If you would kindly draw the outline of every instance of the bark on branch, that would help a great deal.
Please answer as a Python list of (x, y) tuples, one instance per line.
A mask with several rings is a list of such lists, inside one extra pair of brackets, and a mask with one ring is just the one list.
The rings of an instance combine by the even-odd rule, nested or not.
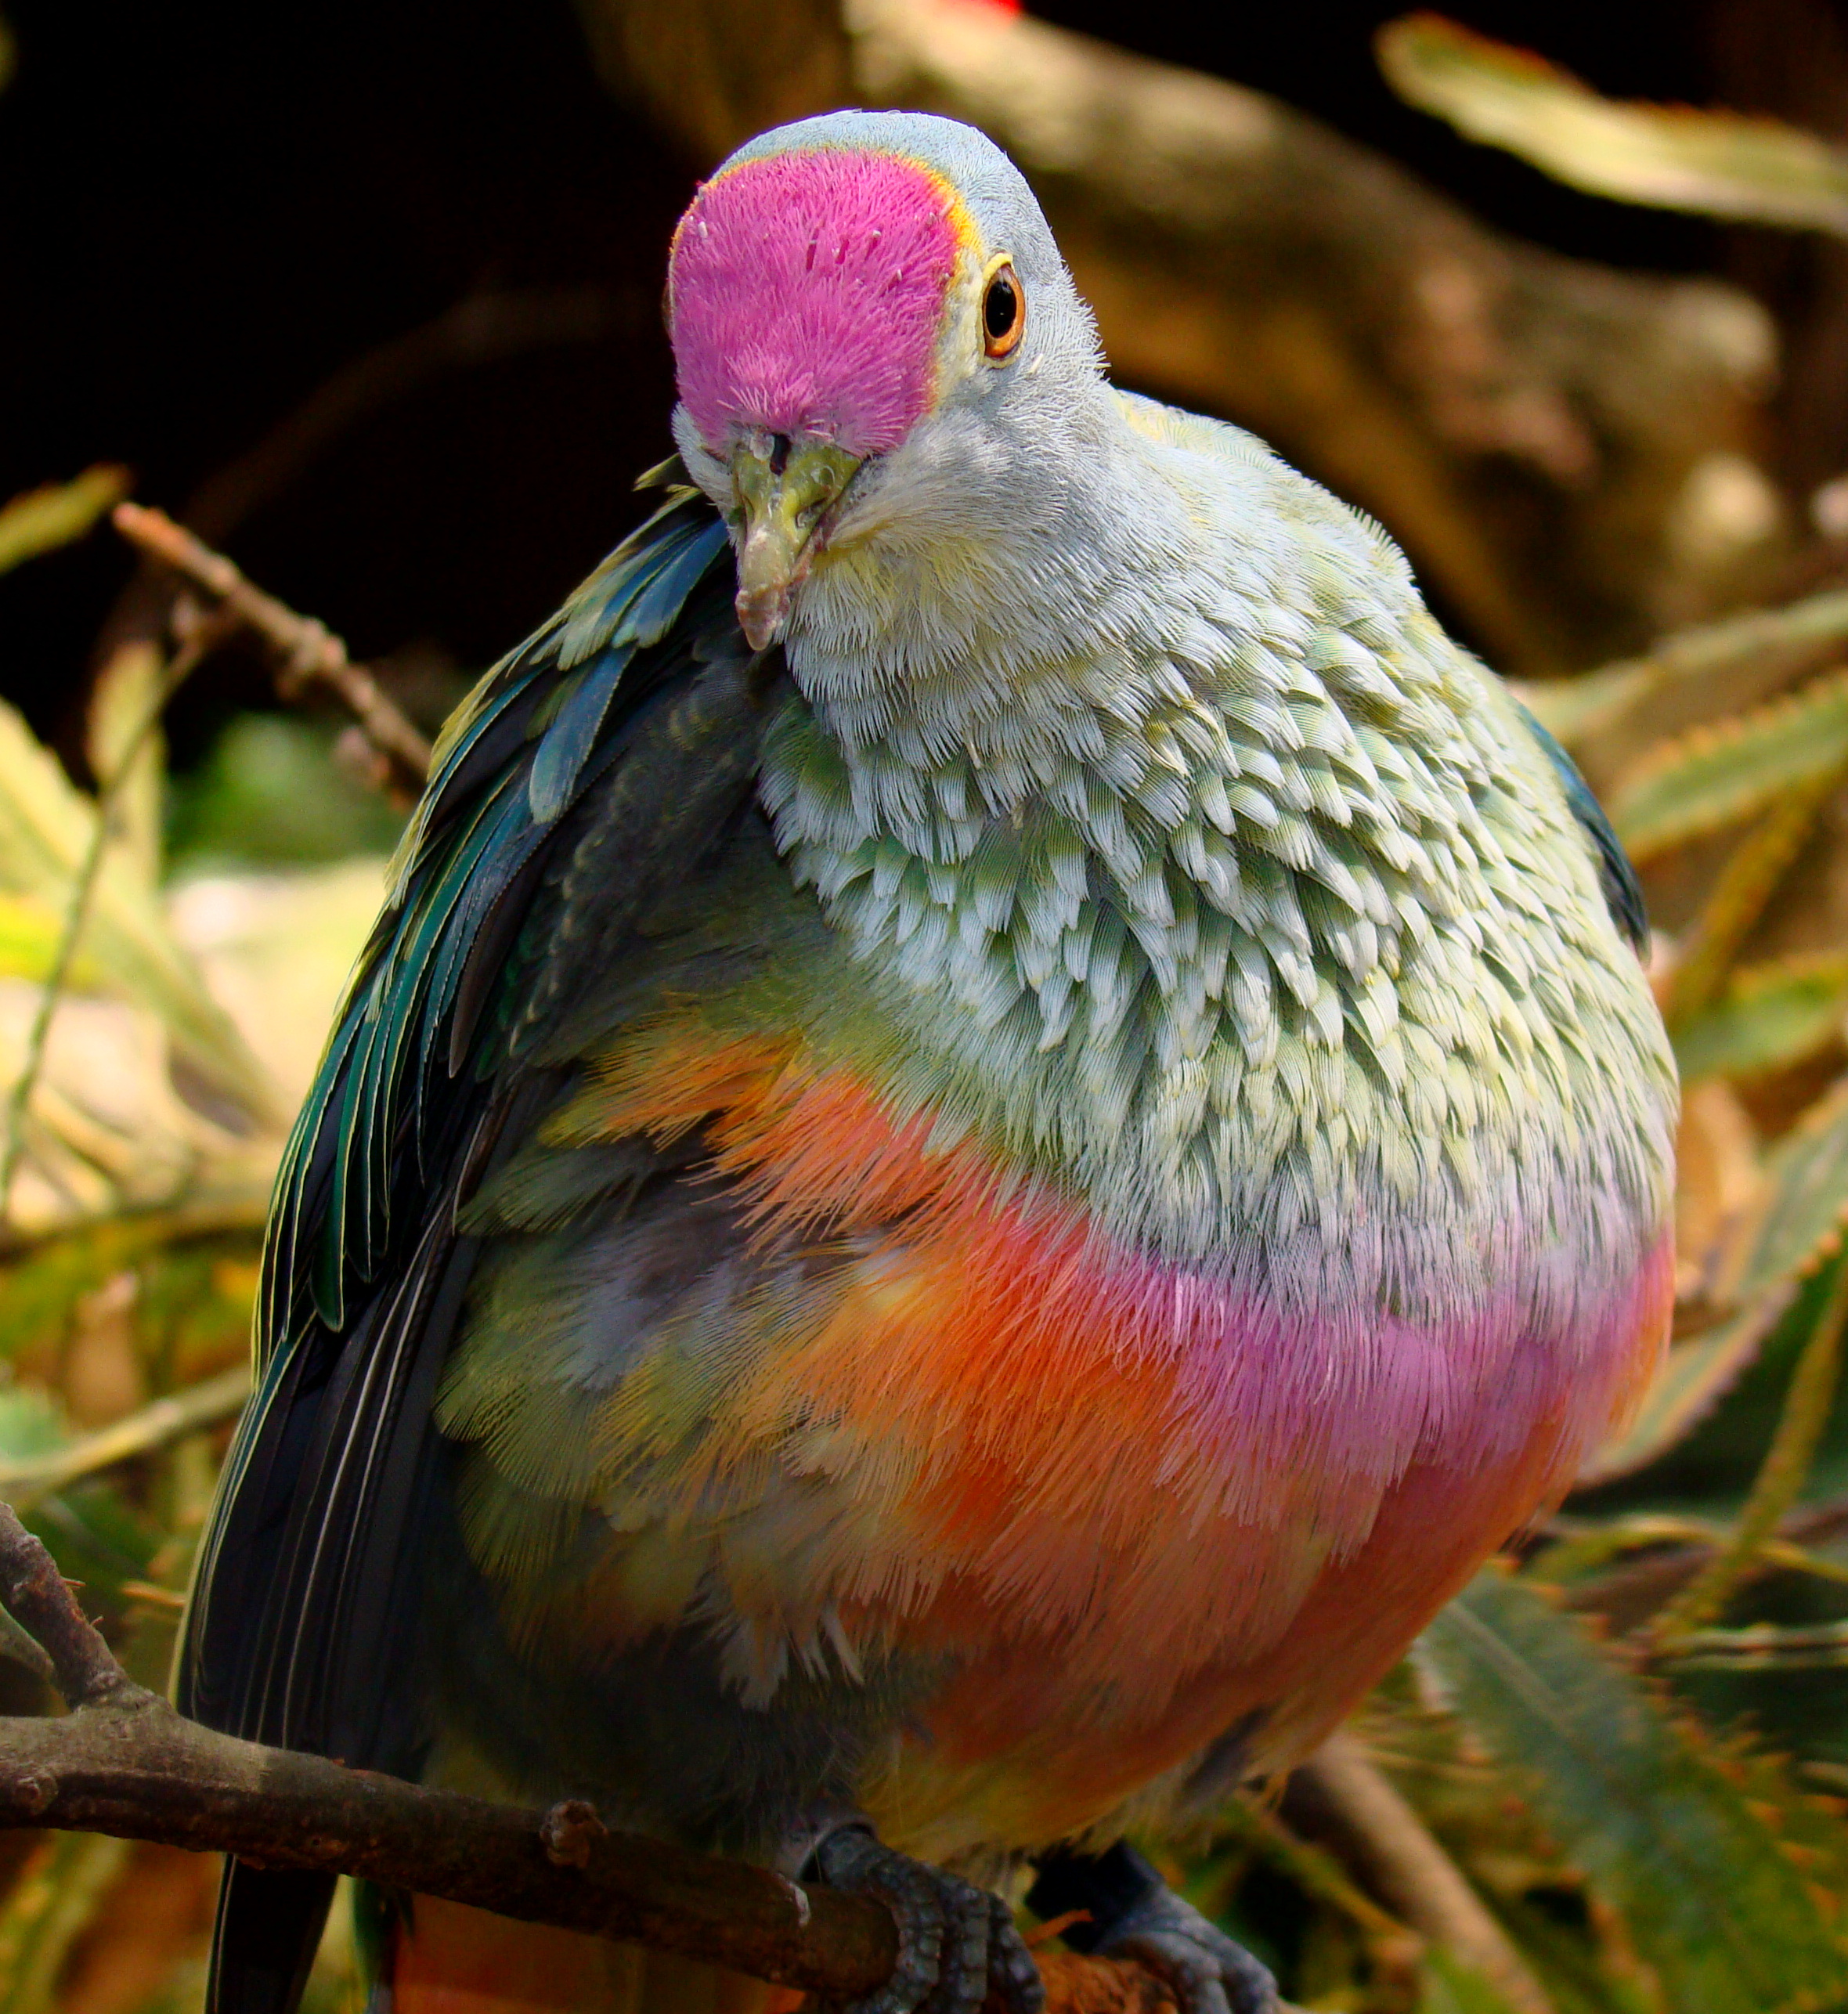
[[(677, 1952), (836, 2001), (872, 1994), (888, 1979), (897, 1953), (894, 1922), (877, 1901), (796, 1885), (772, 1872), (604, 1828), (589, 1805), (567, 1802), (546, 1811), (504, 1806), (222, 1736), (189, 1720), (128, 1677), (80, 1608), (43, 1545), (0, 1503), (0, 1604), (44, 1649), (70, 1712), (60, 1718), (0, 1720), (0, 1828), (57, 1828), (230, 1853), (265, 1866), (343, 1873), (530, 1921)], [(1168, 1994), (1150, 1975), (1124, 1962), (1061, 1955), (1045, 1961), (1049, 2014), (1174, 2014)]]

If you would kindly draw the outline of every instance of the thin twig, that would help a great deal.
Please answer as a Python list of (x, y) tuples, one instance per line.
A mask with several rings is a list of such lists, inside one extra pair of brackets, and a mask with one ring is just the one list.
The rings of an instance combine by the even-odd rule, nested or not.
[(251, 1373), (245, 1363), (181, 1391), (163, 1396), (128, 1416), (47, 1455), (0, 1463), (0, 1494), (17, 1510), (26, 1508), (92, 1474), (151, 1453), (192, 1433), (231, 1418), (241, 1409), (251, 1391)]
[(28, 1105), (42, 1070), (56, 1009), (65, 991), (111, 837), (112, 814), (117, 798), (134, 771), (135, 757), (154, 729), (173, 694), (204, 655), (211, 639), (203, 632), (177, 652), (159, 680), (149, 706), (121, 747), (115, 767), (99, 785), (92, 833), (70, 888), (56, 953), (40, 994), (18, 1075), (9, 1091), (5, 1112), (4, 1142), (0, 1143), (0, 1225), (9, 1218), (12, 1189), (23, 1153)]
[(1848, 1667), (1848, 1622), (1838, 1622), (1805, 1627), (1760, 1623), (1736, 1629), (1704, 1629), (1691, 1631), (1677, 1638), (1666, 1655), (1677, 1669), (1754, 1670)]
[(20, 1260), (57, 1243), (99, 1231), (129, 1235), (137, 1247), (161, 1245), (229, 1232), (262, 1229), (267, 1219), (271, 1192), (269, 1181), (253, 1179), (243, 1187), (228, 1182), (191, 1193), (181, 1200), (133, 1204), (25, 1231), (0, 1224), (0, 1263)]
[(1292, 1795), (1307, 1791), (1323, 1804), (1363, 1864), (1372, 1884), (1409, 1925), (1441, 1944), (1494, 1987), (1510, 2008), (1522, 2014), (1552, 2014), (1550, 2001), (1511, 1940), (1408, 1802), (1348, 1734), (1337, 1734), (1324, 1745), (1292, 1779)]
[[(1620, 1635), (1639, 1630), (1696, 1578), (1713, 1558), (1726, 1535), (1723, 1527), (1712, 1538), (1650, 1553), (1604, 1573), (1569, 1583), (1564, 1595), (1566, 1607), (1601, 1618), (1610, 1630)], [(1774, 1539), (1760, 1549), (1750, 1575), (1783, 1568), (1814, 1571), (1814, 1557), (1806, 1549), (1835, 1540), (1848, 1529), (1848, 1499), (1836, 1499), (1785, 1516)]]
[(392, 763), (400, 789), (411, 796), (421, 790), (428, 771), (431, 745), (382, 690), (371, 673), (350, 659), (343, 641), (317, 621), (301, 615), (248, 581), (235, 564), (159, 511), (125, 502), (115, 508), (111, 518), (119, 532), (139, 549), (195, 583), (264, 641), (282, 665), (284, 678), (323, 683), (335, 692), (354, 716), (371, 744)]
[(1848, 1324), (1848, 1262), (1839, 1265), (1825, 1306), (1799, 1359), (1771, 1444), (1729, 1539), (1696, 1576), (1662, 1612), (1655, 1628), (1656, 1643), (1663, 1648), (1714, 1620), (1740, 1583), (1754, 1570), (1762, 1548), (1790, 1509), (1809, 1474), (1839, 1384), (1844, 1326)]

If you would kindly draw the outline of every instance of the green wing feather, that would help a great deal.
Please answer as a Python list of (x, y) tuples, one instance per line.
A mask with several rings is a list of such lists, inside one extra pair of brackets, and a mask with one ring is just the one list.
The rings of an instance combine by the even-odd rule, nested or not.
[(737, 630), (723, 523), (696, 493), (678, 489), (535, 635), (486, 675), (443, 732), (429, 785), (395, 864), (393, 884), (284, 1154), (274, 1197), (257, 1322), (258, 1390), (235, 1442), (205, 1545), (179, 1667), (184, 1709), (237, 1734), (399, 1767), (417, 1738), (403, 1703), (384, 1696), (420, 1527), (432, 1488), (430, 1398), (473, 1259), (455, 1215), (470, 1184), (550, 1093), (543, 1043), (649, 901), (738, 810), (754, 774), (758, 731), (774, 681)]

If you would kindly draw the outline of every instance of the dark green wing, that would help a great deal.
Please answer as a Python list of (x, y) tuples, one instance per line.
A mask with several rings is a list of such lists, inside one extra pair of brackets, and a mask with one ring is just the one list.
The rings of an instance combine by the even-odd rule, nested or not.
[[(273, 1200), (257, 1319), (257, 1390), (235, 1438), (205, 1541), (178, 1664), (178, 1700), (193, 1717), (241, 1736), (399, 1771), (414, 1769), (420, 1735), (410, 1664), (416, 1576), (442, 1457), (428, 1411), (474, 1256), (454, 1218), (472, 1182), (556, 1091), (542, 1056), (546, 1036), (614, 955), (639, 911), (693, 863), (748, 801), (762, 720), (781, 667), (751, 655), (736, 625), (724, 525), (705, 500), (684, 489), (615, 552), (543, 628), (484, 678), (441, 738), (430, 782), (395, 866), (395, 880), (284, 1155)], [(291, 2004), (325, 1886), (239, 1871), (226, 1887), (213, 2005), (247, 2014)]]
[(1649, 929), (1644, 893), (1634, 868), (1602, 808), (1569, 755), (1556, 738), (1526, 707), (1518, 708), (1529, 728), (1560, 777), (1571, 810), (1592, 845), (1598, 868), (1601, 885), (1613, 919), (1640, 956), (1648, 956)]

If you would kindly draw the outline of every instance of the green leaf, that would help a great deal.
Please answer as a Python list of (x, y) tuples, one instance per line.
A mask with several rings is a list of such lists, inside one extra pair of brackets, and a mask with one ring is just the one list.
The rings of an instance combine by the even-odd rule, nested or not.
[[(47, 485), (18, 496), (0, 510), (0, 572), (85, 536), (103, 514), (126, 496), (129, 484), (127, 471), (111, 465), (96, 465), (67, 484)], [(3, 81), (5, 42), (0, 31), (0, 81)]]
[(334, 758), (334, 731), (326, 724), (274, 714), (244, 714), (229, 722), (202, 761), (174, 790), (170, 833), (174, 857), (188, 867), (337, 862), (366, 854), (389, 856), (400, 839), (404, 820), (380, 794), (353, 779)]
[(1442, 1946), (1432, 1946), (1424, 1953), (1422, 1964), (1422, 1989), (1417, 2014), (1511, 2014), (1508, 2001), (1482, 1975), (1462, 1964)]
[(1848, 235), (1848, 152), (1783, 122), (1724, 112), (1606, 99), (1540, 56), (1478, 35), (1435, 14), (1418, 13), (1389, 23), (1377, 39), (1377, 59), (1389, 84), (1404, 100), (1449, 122), (1469, 139), (1505, 149), (1568, 186), (1620, 201)]
[(1668, 1452), (1706, 1417), (1756, 1357), (1762, 1344), (1794, 1298), (1795, 1284), (1785, 1282), (1769, 1289), (1744, 1310), (1716, 1326), (1676, 1344), (1669, 1352), (1629, 1428), (1597, 1450), (1575, 1479), (1578, 1488), (1597, 1486), (1640, 1470)]
[(1696, 728), (1661, 744), (1627, 772), (1609, 796), (1607, 808), (1619, 837), (1633, 857), (1641, 859), (1738, 822), (1774, 803), (1798, 786), (1817, 781), (1848, 764), (1848, 674), (1839, 674), (1721, 724)]
[[(1848, 1954), (1833, 1933), (1820, 1897), (1740, 1779), (1744, 1772), (1707, 1751), (1654, 1691), (1596, 1643), (1584, 1625), (1530, 1584), (1493, 1568), (1482, 1575), (1429, 1627), (1422, 1641), (1424, 1658), (1478, 1740), (1527, 1781), (1536, 1809), (1601, 1900), (1621, 1914), (1640, 1955), (1657, 1972), (1669, 2007), (1710, 2014), (1765, 2014), (1825, 2006), (1848, 1993)], [(1839, 1830), (1839, 1821), (1816, 1810), (1805, 1821)]]
[(1843, 1078), (1817, 1100), (1776, 1146), (1767, 1160), (1767, 1196), (1756, 1238), (1742, 1272), (1738, 1291), (1742, 1301), (1750, 1301), (1771, 1286), (1810, 1274), (1837, 1248), (1848, 1201), (1848, 1077)]
[(0, 1385), (0, 1464), (45, 1457), (67, 1445), (72, 1436), (61, 1406), (45, 1388), (31, 1384)]
[(1673, 1030), (1674, 1047), (1684, 1084), (1709, 1076), (1750, 1077), (1800, 1061), (1841, 1034), (1848, 1016), (1848, 953), (1832, 951), (1739, 968), (1720, 995)]

